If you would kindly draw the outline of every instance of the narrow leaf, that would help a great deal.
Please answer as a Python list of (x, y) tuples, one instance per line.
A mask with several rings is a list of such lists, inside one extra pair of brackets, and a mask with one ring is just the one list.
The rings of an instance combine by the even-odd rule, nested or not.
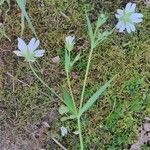
[(70, 111), (71, 113), (76, 114), (76, 109), (73, 103), (73, 101), (69, 93), (69, 92), (64, 89), (64, 100), (63, 98), (64, 102)]
[(99, 33), (97, 38), (97, 42), (96, 40), (95, 45), (97, 45), (101, 43), (105, 40), (106, 40), (108, 36), (112, 34), (112, 31), (104, 31), (103, 33)]
[(64, 106), (66, 105), (62, 105), (60, 106), (58, 111), (60, 112), (58, 113), (62, 115), (68, 113), (69, 111), (68, 107)]
[(99, 16), (96, 24), (97, 28), (101, 27), (107, 20), (109, 18), (104, 14), (100, 14)]
[(76, 119), (76, 116), (74, 115), (69, 115), (71, 116), (63, 117), (60, 119), (62, 122), (64, 121)]
[(27, 0), (16, 0), (18, 4), (18, 5), (20, 8), (22, 12), (22, 13), (27, 21), (29, 26), (34, 34), (35, 34), (36, 38), (38, 38), (36, 33), (35, 30), (34, 26), (33, 26), (30, 18), (25, 9), (26, 1)]
[(75, 58), (71, 64), (71, 68), (80, 58), (80, 54), (78, 54)]
[(88, 29), (88, 33), (90, 38), (91, 44), (95, 45), (94, 44), (94, 36), (92, 26), (88, 16), (86, 12), (86, 17)]
[(21, 17), (21, 36), (23, 36), (23, 34), (25, 27), (25, 18), (22, 12)]
[(115, 77), (114, 77), (106, 83), (104, 83), (106, 84), (101, 87), (100, 88), (100, 89), (96, 91), (86, 103), (81, 109), (79, 113), (79, 117), (80, 116), (92, 106), (103, 92), (110, 86), (112, 81), (113, 81)]

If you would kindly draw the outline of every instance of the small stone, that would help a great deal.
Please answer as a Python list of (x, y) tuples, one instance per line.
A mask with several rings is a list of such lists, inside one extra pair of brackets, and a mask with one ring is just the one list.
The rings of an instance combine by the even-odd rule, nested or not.
[(144, 130), (146, 131), (150, 131), (150, 123), (145, 123), (143, 126)]
[(49, 128), (50, 127), (48, 123), (44, 121), (43, 123), (42, 121), (42, 125), (47, 128)]
[(54, 57), (52, 59), (53, 64), (54, 63), (59, 63), (60, 61), (60, 57), (58, 56)]
[(78, 73), (76, 72), (72, 72), (72, 75), (73, 79), (78, 79), (79, 77)]
[(144, 119), (148, 121), (150, 121), (150, 117), (145, 117)]
[(63, 137), (67, 135), (68, 133), (68, 131), (66, 127), (63, 126), (60, 128), (61, 132), (61, 136)]
[(79, 135), (79, 131), (75, 131), (73, 132), (75, 135)]

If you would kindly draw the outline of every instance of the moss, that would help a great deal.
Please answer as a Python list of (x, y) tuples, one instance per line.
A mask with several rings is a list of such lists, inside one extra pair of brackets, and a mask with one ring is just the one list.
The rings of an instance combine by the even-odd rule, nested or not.
[[(149, 52), (150, 48), (148, 31), (149, 23), (149, 9), (139, 3), (139, 9), (145, 14), (144, 23), (138, 26), (138, 31), (130, 35), (120, 34), (114, 32), (110, 38), (104, 43), (94, 50), (86, 91), (86, 100), (102, 85), (117, 73), (118, 77), (109, 89), (83, 118), (83, 132), (85, 144), (87, 149), (117, 149), (128, 148), (135, 138), (138, 132), (137, 130), (141, 123), (144, 117), (150, 113), (149, 90)], [(41, 42), (42, 48), (46, 49), (46, 54), (43, 59), (39, 59), (40, 69), (39, 74), (43, 77), (45, 81), (59, 93), (61, 92), (62, 85), (66, 85), (65, 74), (63, 69), (64, 45), (64, 36), (71, 34), (75, 34), (77, 39), (76, 44), (76, 48), (73, 53), (74, 55), (80, 52), (83, 57), (75, 66), (74, 72), (80, 75), (77, 79), (73, 79), (73, 88), (78, 100), (78, 98), (80, 93), (86, 66), (86, 62), (89, 51), (89, 45), (87, 33), (85, 15), (84, 16), (85, 5), (88, 6), (90, 19), (94, 22), (97, 17), (97, 13), (104, 9), (110, 17), (108, 21), (109, 24), (107, 28), (113, 27), (116, 22), (112, 19), (117, 8), (125, 5), (119, 1), (117, 1), (114, 6), (114, 2), (110, 0), (104, 1), (80, 1), (75, 0), (71, 1), (59, 0), (46, 0), (42, 1), (29, 1), (27, 5), (29, 14), (32, 18), (32, 21)], [(49, 109), (56, 108), (57, 110), (61, 102), (51, 95), (47, 89), (41, 85), (32, 74), (27, 64), (22, 59), (12, 55), (12, 51), (16, 48), (16, 40), (19, 35), (20, 37), (20, 11), (16, 4), (11, 4), (13, 9), (12, 9), (10, 14), (4, 16), (6, 21), (5, 26), (6, 33), (13, 40), (9, 43), (6, 38), (1, 40), (0, 45), (4, 50), (6, 48), (10, 51), (5, 51), (0, 57), (5, 65), (2, 68), (2, 76), (0, 79), (2, 84), (1, 99), (1, 103), (8, 108), (7, 114), (2, 120), (7, 122), (11, 117), (15, 122), (17, 127), (22, 127), (28, 124), (39, 121), (42, 117), (46, 115)], [(78, 145), (78, 137), (71, 133), (76, 130), (76, 121), (70, 121), (63, 123), (58, 120), (56, 124), (53, 127), (54, 132), (59, 132), (59, 127), (63, 124), (70, 127), (70, 133), (65, 140), (59, 137), (62, 143), (71, 149), (72, 146)], [(28, 41), (33, 35), (27, 25), (26, 26), (24, 34), (24, 38)], [(59, 54), (62, 62), (58, 65), (52, 63), (51, 58)], [(30, 86), (25, 86), (17, 80), (10, 77), (7, 72), (11, 73), (16, 78), (28, 84)]]

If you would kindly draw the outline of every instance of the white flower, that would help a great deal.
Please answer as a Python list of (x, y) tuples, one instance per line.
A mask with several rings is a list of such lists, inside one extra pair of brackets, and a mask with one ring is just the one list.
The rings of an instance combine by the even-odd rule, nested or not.
[(25, 57), (25, 61), (32, 62), (33, 62), (37, 59), (35, 58), (42, 57), (44, 54), (45, 50), (43, 50), (37, 49), (40, 43), (40, 41), (35, 39), (36, 38), (32, 38), (29, 43), (28, 45), (20, 38), (18, 38), (18, 49), (20, 50), (13, 51), (16, 55), (21, 57)]
[(61, 131), (61, 136), (63, 137), (67, 135), (68, 133), (67, 127), (66, 129), (63, 125), (60, 129)]
[(126, 29), (128, 33), (131, 33), (132, 31), (134, 32), (136, 30), (135, 25), (137, 23), (139, 23), (143, 21), (143, 14), (139, 13), (137, 13), (135, 12), (136, 6), (136, 4), (135, 3), (131, 3), (131, 2), (127, 4), (125, 8), (125, 9), (122, 10), (120, 9), (117, 10), (117, 14), (115, 15), (118, 20), (119, 20), (116, 26), (117, 29), (119, 29), (119, 32), (123, 32)]
[(69, 51), (73, 50), (73, 48), (75, 43), (74, 39), (75, 41), (75, 36), (67, 36), (65, 39), (66, 49)]

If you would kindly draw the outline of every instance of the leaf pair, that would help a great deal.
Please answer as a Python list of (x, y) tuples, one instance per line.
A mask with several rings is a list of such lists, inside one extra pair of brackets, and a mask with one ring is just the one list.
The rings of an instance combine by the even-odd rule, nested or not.
[(71, 53), (69, 52), (65, 49), (65, 70), (66, 72), (70, 72), (70, 71), (73, 66), (80, 58), (80, 54), (79, 54), (75, 57), (73, 61), (71, 61), (71, 59), (68, 53)]
[(105, 40), (112, 32), (113, 31), (105, 31), (102, 33), (100, 33), (99, 28), (107, 21), (108, 17), (105, 16), (107, 15), (102, 14), (100, 15), (96, 23), (96, 26), (94, 32), (91, 24), (91, 23), (87, 14), (86, 12), (87, 25), (88, 27), (88, 32), (91, 44), (91, 47), (94, 48), (99, 44)]
[(91, 108), (91, 107), (102, 94), (111, 84), (113, 80), (114, 80), (116, 76), (113, 77), (113, 78), (106, 83), (95, 92), (85, 104), (79, 111), (78, 114), (76, 114), (76, 108), (73, 103), (73, 99), (72, 101), (70, 94), (65, 90), (64, 91), (64, 102), (68, 108), (69, 110), (73, 115), (78, 115), (79, 118), (84, 112), (85, 112)]

